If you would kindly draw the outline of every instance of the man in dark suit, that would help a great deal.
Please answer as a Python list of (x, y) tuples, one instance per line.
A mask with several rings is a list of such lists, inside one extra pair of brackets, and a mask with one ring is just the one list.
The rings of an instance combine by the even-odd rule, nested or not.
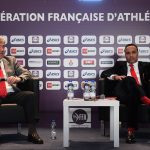
[(29, 141), (36, 144), (43, 144), (43, 141), (39, 136), (36, 130), (35, 123), (36, 125), (36, 118), (35, 105), (34, 100), (35, 102), (35, 97), (34, 92), (28, 91), (23, 91), (19, 90), (16, 86), (17, 83), (22, 82), (23, 82), (28, 79), (31, 79), (32, 77), (31, 73), (26, 69), (20, 66), (16, 61), (15, 57), (11, 56), (5, 56), (5, 40), (2, 35), (1, 37), (0, 35), (0, 102), (5, 104), (10, 103), (16, 103), (19, 105), (23, 106), (26, 118), (27, 118), (28, 124), (28, 141)]
[(145, 92), (146, 86), (147, 81), (150, 79), (150, 63), (148, 62), (144, 62), (138, 61), (138, 49), (137, 45), (133, 44), (129, 44), (125, 46), (125, 51), (124, 49), (126, 60), (127, 61), (117, 61), (113, 67), (109, 69), (102, 72), (101, 76), (102, 78), (106, 78), (112, 80), (116, 80), (118, 81), (114, 91), (115, 95), (120, 102), (121, 103), (126, 105), (128, 110), (127, 115), (128, 120), (127, 123), (128, 133), (126, 141), (128, 143), (134, 143), (135, 141), (134, 131), (137, 129), (138, 115), (137, 117), (138, 107), (141, 102), (150, 105), (150, 99), (146, 96)]

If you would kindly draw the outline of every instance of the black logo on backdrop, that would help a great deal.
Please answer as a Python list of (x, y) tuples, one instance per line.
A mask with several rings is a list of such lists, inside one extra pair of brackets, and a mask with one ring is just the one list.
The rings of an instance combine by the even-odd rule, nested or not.
[(77, 124), (83, 124), (87, 121), (88, 117), (87, 112), (81, 109), (77, 109), (79, 110), (74, 111), (72, 115), (73, 122)]

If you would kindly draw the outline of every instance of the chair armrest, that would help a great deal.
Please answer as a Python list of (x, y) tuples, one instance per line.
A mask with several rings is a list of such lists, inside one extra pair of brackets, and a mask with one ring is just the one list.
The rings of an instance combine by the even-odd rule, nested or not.
[(97, 91), (97, 95), (105, 94), (104, 93), (104, 85), (105, 79), (103, 78), (99, 78)]
[(99, 87), (98, 88), (100, 92), (98, 93), (103, 94), (105, 94), (106, 97), (113, 97), (114, 95), (114, 89), (116, 88), (114, 88), (116, 85), (118, 81), (114, 80), (110, 80), (106, 78), (100, 78), (99, 81)]
[(23, 82), (21, 82), (17, 84), (18, 88), (24, 91), (29, 91), (38, 92), (39, 90), (39, 79), (38, 78), (34, 78), (32, 79), (28, 79)]

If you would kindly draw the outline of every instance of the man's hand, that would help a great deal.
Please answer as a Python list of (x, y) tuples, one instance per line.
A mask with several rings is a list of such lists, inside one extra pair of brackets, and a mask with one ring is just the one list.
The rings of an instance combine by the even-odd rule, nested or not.
[(19, 77), (11, 76), (7, 78), (7, 81), (10, 85), (15, 84), (21, 81), (21, 78)]
[(117, 75), (113, 76), (113, 79), (116, 80), (121, 80), (125, 78), (127, 76), (120, 76)]

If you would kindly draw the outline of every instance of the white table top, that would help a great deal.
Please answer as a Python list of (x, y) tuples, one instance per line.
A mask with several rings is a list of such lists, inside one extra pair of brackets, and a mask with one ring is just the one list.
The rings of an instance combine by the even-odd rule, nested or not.
[(119, 103), (121, 103), (117, 100), (113, 99), (109, 100), (111, 99), (98, 99), (94, 101), (86, 101), (83, 99), (79, 98), (75, 98), (72, 100), (64, 99), (63, 103), (65, 104), (63, 105), (74, 106), (119, 106)]

